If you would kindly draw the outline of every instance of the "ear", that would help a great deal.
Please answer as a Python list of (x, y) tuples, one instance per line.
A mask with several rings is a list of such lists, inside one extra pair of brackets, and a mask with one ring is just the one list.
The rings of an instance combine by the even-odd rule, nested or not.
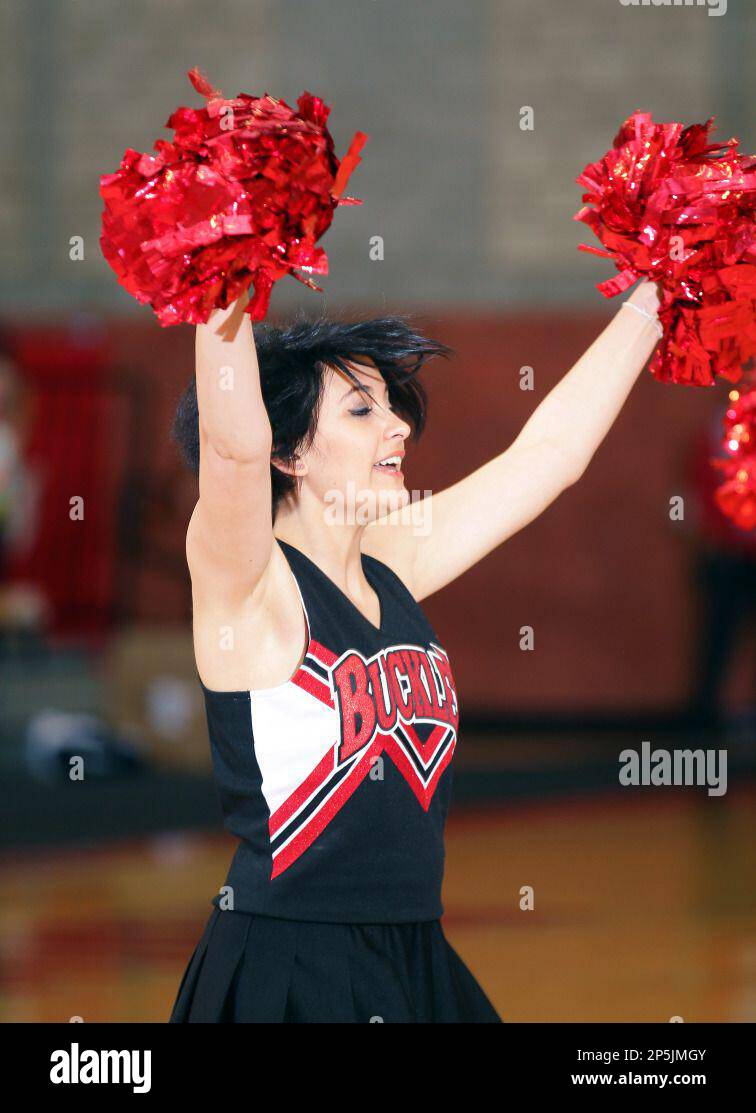
[(307, 474), (308, 470), (308, 466), (300, 457), (296, 457), (293, 461), (280, 458), (276, 456), (271, 456), (271, 464), (285, 474), (296, 477), (301, 477)]

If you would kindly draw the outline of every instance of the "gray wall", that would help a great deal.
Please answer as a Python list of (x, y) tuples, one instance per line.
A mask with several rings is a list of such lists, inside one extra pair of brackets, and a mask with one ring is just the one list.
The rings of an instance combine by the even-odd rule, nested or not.
[[(0, 122), (3, 159), (0, 168), (0, 313), (86, 309), (133, 313), (140, 310), (120, 288), (99, 253), (98, 175), (115, 169), (126, 146), (149, 150), (174, 106), (202, 103), (184, 75), (196, 63), (228, 94), (270, 92), (292, 103), (304, 88), (333, 104), (331, 123), (339, 154), (358, 127), (372, 136), (348, 190), (364, 200), (363, 208), (342, 208), (324, 242), (333, 266), (323, 299), (286, 280), (274, 292), (274, 308), (396, 304), (485, 305), (582, 301), (591, 297), (591, 284), (612, 273), (610, 265), (577, 252), (576, 245), (591, 234), (570, 219), (581, 203), (575, 175), (607, 149), (622, 119), (637, 107), (650, 110), (656, 118), (693, 122), (717, 114), (722, 139), (738, 133), (746, 150), (755, 150), (756, 7), (745, 0), (729, 0), (725, 16), (713, 18), (706, 7), (628, 7), (616, 0), (218, 0), (4, 0), (0, 5)], [(71, 235), (85, 236), (85, 260), (68, 260)], [(520, 131), (519, 114), (523, 104), (535, 109), (535, 131)], [(369, 238), (384, 236), (385, 260), (369, 261)]]

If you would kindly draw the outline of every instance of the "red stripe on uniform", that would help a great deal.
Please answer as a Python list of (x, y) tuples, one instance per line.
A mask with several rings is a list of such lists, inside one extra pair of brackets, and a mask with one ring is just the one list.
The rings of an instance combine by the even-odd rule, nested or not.
[(331, 708), (335, 707), (331, 694), (331, 688), (318, 678), (307, 672), (304, 668), (300, 667), (297, 673), (292, 677), (291, 682), (307, 692), (314, 697)]
[(328, 750), (315, 768), (295, 791), (285, 801), (270, 818), (269, 823), (270, 835), (272, 839), (279, 829), (294, 813), (320, 786), (334, 770), (334, 747)]
[(311, 638), (308, 648), (308, 654), (311, 655), (322, 664), (328, 667), (332, 666), (338, 660), (338, 655), (328, 648)]
[(274, 857), (271, 880), (287, 869), (312, 843), (340, 810), (369, 772), (371, 758), (381, 752), (382, 740), (378, 738), (366, 749), (364, 754), (334, 792), (308, 821), (302, 830)]
[(439, 743), (449, 728), (447, 725), (437, 725), (431, 732), (425, 742), (420, 739), (412, 725), (401, 721), (401, 725), (405, 730), (418, 754), (426, 765), (428, 764)]
[(450, 743), (446, 752), (440, 761), (427, 787), (422, 782), (419, 778), (417, 772), (404, 751), (393, 735), (384, 735), (385, 749), (405, 778), (424, 810), (428, 811), (436, 787), (442, 773), (449, 763), (455, 748), (455, 740)]

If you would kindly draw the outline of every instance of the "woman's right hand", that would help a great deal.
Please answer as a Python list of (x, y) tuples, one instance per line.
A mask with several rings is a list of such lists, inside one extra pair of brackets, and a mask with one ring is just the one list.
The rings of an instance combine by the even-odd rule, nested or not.
[(250, 299), (249, 291), (246, 290), (226, 308), (217, 308), (212, 310), (206, 324), (197, 326), (196, 328), (215, 332), (222, 331), (226, 335), (230, 330), (229, 326), (237, 327), (244, 320), (244, 313)]

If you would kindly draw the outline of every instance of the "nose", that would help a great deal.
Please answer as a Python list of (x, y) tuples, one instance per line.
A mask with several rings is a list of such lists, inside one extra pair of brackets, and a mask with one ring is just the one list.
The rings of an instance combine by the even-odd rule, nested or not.
[(411, 435), (411, 425), (397, 414), (388, 411), (385, 435), (388, 440), (397, 436), (405, 440)]

